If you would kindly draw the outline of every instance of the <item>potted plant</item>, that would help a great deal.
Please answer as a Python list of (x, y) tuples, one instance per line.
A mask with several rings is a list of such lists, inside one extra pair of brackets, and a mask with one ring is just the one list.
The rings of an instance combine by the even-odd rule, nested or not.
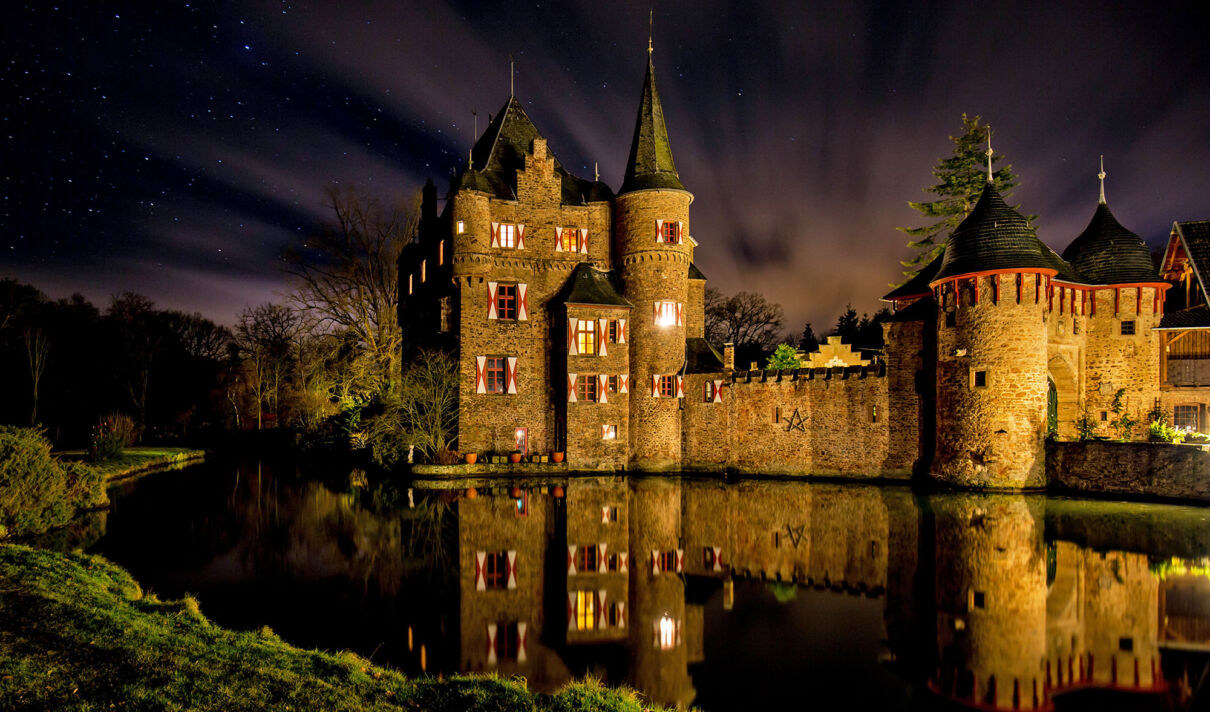
[(552, 453), (551, 460), (555, 463), (559, 463), (563, 462), (564, 457), (564, 453), (561, 451), (557, 451)]
[(475, 464), (477, 460), (477, 453), (469, 452), (464, 454), (466, 464), (471, 465)]
[(519, 450), (515, 450), (509, 454), (509, 462), (515, 464), (521, 462), (522, 454)]

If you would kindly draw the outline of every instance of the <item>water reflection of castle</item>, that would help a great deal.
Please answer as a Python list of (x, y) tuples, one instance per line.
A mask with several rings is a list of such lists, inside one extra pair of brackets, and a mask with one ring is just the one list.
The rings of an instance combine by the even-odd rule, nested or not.
[[(524, 675), (536, 689), (553, 689), (587, 671), (613, 682), (628, 682), (657, 703), (687, 705), (696, 697), (688, 666), (703, 659), (703, 602), (721, 588), (724, 608), (731, 609), (734, 578), (750, 577), (861, 594), (883, 600), (883, 625), (890, 658), (905, 676), (924, 682), (935, 695), (982, 709), (1046, 709), (1055, 695), (1088, 688), (1159, 694), (1167, 689), (1160, 664), (1161, 646), (1210, 649), (1209, 587), (1184, 576), (1161, 582), (1145, 554), (1092, 548), (1070, 541), (1043, 541), (1043, 498), (997, 495), (946, 495), (930, 497), (925, 512), (907, 490), (765, 482), (732, 485), (696, 480), (603, 478), (571, 481), (563, 498), (542, 490), (500, 490), (459, 497), (461, 670)], [(1172, 591), (1179, 614), (1174, 618), (1165, 611), (1165, 592)]]

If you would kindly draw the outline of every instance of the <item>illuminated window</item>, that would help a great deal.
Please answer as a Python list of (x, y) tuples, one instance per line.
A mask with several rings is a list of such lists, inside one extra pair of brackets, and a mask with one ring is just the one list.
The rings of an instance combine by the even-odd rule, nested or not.
[(661, 227), (661, 232), (665, 243), (672, 244), (681, 244), (681, 231), (679, 223), (672, 221), (665, 221)]
[(462, 220), (458, 220), (456, 223), (456, 234), (460, 235), (465, 233), (465, 222)]
[(674, 301), (656, 301), (654, 304), (654, 321), (656, 326), (661, 327), (676, 325), (678, 322), (678, 303)]
[(427, 260), (422, 260), (421, 262), (420, 279), (421, 283), (424, 283), (426, 280), (426, 264)]
[(507, 580), (507, 553), (502, 551), (500, 552), (489, 552), (486, 554), (484, 567), (484, 577), (486, 588), (491, 589), (501, 589), (505, 588)]
[(559, 237), (559, 246), (563, 251), (572, 252), (579, 252), (579, 247), (578, 240), (579, 236), (579, 232), (578, 228), (566, 227), (561, 230)]
[(587, 572), (596, 571), (598, 567), (598, 550), (596, 545), (589, 545), (577, 548), (576, 553), (576, 567), (578, 572)]
[(676, 393), (675, 386), (675, 377), (671, 375), (662, 375), (659, 380), (659, 392), (661, 397), (675, 397)]
[(1127, 320), (1120, 323), (1120, 331), (1121, 335), (1135, 335), (1135, 322), (1132, 320)]
[(593, 402), (597, 401), (597, 390), (598, 380), (595, 375), (580, 375), (576, 381), (576, 392), (577, 400), (583, 402)]
[(438, 251), (438, 265), (444, 265), (444, 245), (445, 241), (443, 240), (439, 242)]
[(496, 310), (497, 318), (501, 320), (515, 320), (517, 317), (517, 285), (501, 284), (497, 286), (496, 297)]
[(667, 650), (676, 647), (676, 622), (668, 615), (666, 614), (660, 618), (658, 625), (659, 642), (660, 649)]
[(506, 389), (505, 373), (506, 365), (506, 359), (503, 357), (488, 357), (485, 362), (486, 390), (489, 393), (505, 393)]
[(499, 247), (504, 248), (515, 248), (516, 244), (516, 238), (517, 226), (512, 224), (504, 223), (499, 225), (498, 240)]
[(597, 591), (576, 591), (576, 630), (592, 630), (596, 629), (597, 619), (596, 615), (597, 609)]
[(703, 385), (703, 402), (713, 402), (715, 395), (715, 382), (707, 380)]
[(871, 423), (878, 423), (878, 412), (877, 405), (871, 405)]
[(408, 278), (408, 294), (411, 295), (413, 294), (413, 275), (409, 273)]
[(595, 320), (584, 320), (582, 319), (578, 321), (576, 334), (577, 352), (581, 355), (592, 355), (596, 353), (597, 349), (597, 337), (596, 324)]
[(1199, 407), (1196, 405), (1174, 405), (1173, 424), (1176, 427), (1196, 431), (1200, 431), (1199, 415)]
[(602, 425), (602, 436), (604, 440), (617, 440), (617, 425)]

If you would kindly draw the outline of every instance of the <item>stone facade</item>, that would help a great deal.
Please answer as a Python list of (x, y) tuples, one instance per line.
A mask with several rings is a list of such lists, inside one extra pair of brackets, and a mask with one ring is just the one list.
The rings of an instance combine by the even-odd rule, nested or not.
[(1048, 468), (1052, 483), (1058, 487), (1077, 491), (1119, 495), (1131, 495), (1189, 500), (1210, 501), (1210, 483), (1205, 475), (1210, 469), (1210, 446), (1158, 443), (1126, 443), (1090, 441), (1051, 443), (1048, 447)]

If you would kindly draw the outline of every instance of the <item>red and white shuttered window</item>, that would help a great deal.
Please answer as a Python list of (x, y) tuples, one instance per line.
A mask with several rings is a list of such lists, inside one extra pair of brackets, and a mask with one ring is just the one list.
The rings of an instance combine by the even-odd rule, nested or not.
[(482, 591), (493, 589), (515, 589), (517, 585), (517, 552), (513, 550), (492, 552), (480, 551), (475, 552), (475, 590)]
[(560, 252), (588, 254), (588, 228), (556, 227), (555, 251)]
[(683, 573), (683, 557), (684, 553), (683, 549), (676, 549), (663, 551), (657, 550), (652, 550), (651, 555), (652, 574), (656, 575), (662, 572), (668, 572)]
[(601, 424), (602, 434), (602, 440), (617, 440), (617, 424)]
[(654, 323), (657, 327), (676, 326), (683, 326), (683, 304), (675, 301), (670, 301), (662, 300), (653, 302), (653, 309)]
[(613, 602), (605, 589), (595, 590), (568, 591), (568, 631), (590, 631), (613, 627), (626, 628), (626, 614), (624, 601)]
[(514, 249), (524, 249), (525, 226), (520, 224), (492, 222), (491, 226), (490, 243), (491, 248)]
[(567, 381), (568, 403), (587, 402), (608, 402), (608, 396), (605, 390), (608, 380), (608, 376), (593, 374), (585, 374), (569, 373)]
[(683, 377), (679, 375), (653, 375), (652, 380), (652, 397), (659, 398), (684, 398), (683, 381)]
[(671, 221), (656, 219), (656, 242), (667, 244), (680, 244), (683, 240), (683, 223), (680, 221)]
[(723, 570), (723, 564), (721, 554), (721, 547), (703, 547), (703, 566), (705, 570), (718, 572)]
[(476, 393), (485, 394), (517, 394), (518, 357), (492, 356), (477, 356), (476, 361)]
[(509, 283), (487, 282), (488, 320), (507, 320), (528, 321), (527, 283)]
[(614, 319), (608, 321), (607, 334), (607, 339), (609, 343), (618, 343), (623, 344), (627, 343), (628, 332), (627, 319)]
[(703, 402), (712, 403), (722, 403), (722, 380), (706, 380), (703, 385)]
[(524, 621), (513, 623), (486, 623), (487, 641), (487, 663), (494, 666), (503, 661), (514, 661), (521, 663), (527, 662), (527, 625)]
[(586, 319), (579, 319), (575, 317), (568, 317), (568, 355), (595, 355), (598, 351), (598, 325), (596, 320)]

